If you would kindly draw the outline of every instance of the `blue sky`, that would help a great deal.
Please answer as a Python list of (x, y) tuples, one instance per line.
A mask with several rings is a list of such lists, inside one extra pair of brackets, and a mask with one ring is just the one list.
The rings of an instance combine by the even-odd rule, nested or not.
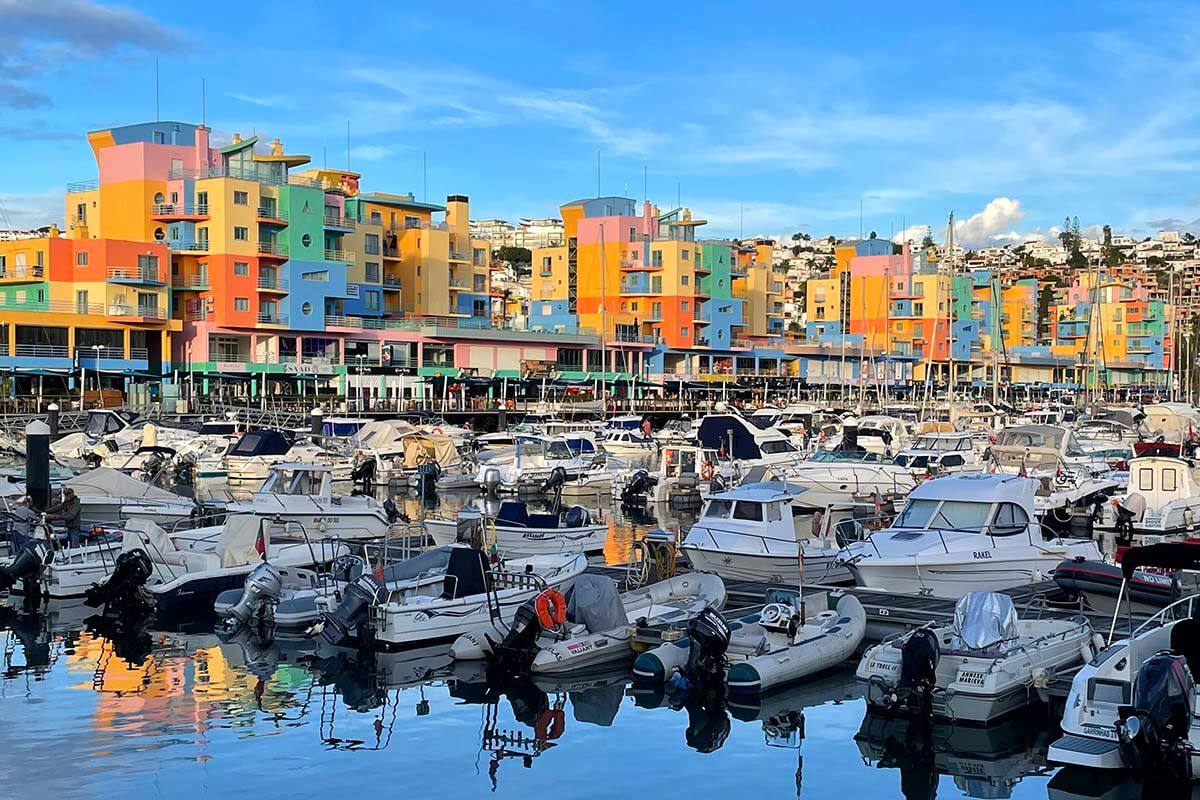
[(62, 186), (96, 174), (84, 131), (154, 119), (154, 56), (160, 59), (162, 118), (199, 121), (202, 76), (207, 82), (207, 119), (218, 136), (256, 131), (337, 167), (346, 163), (346, 120), (352, 127), (352, 164), (369, 190), (423, 192), (422, 159), (428, 160), (427, 197), (469, 193), (474, 217), (553, 216), (562, 202), (596, 193), (598, 152), (602, 192), (641, 197), (645, 169), (650, 199), (665, 208), (680, 199), (710, 221), (710, 234), (858, 234), (860, 201), (865, 229), (886, 236), (907, 226), (931, 225), (940, 239), (950, 210), (960, 219), (959, 239), (972, 246), (1056, 230), (1065, 215), (1142, 236), (1165, 226), (1200, 230), (1200, 47), (1196, 4), (1108, 3), (907, 4), (693, 3), (670, 7), (619, 2), (413, 5), (263, 1), (247, 4), (95, 3), (84, 0), (0, 0), (0, 27), (7, 41), (0, 53), (0, 202), (16, 226), (60, 219)]

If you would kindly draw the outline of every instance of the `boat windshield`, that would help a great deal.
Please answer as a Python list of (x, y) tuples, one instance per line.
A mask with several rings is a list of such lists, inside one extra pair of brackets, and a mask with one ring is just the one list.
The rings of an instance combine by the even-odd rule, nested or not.
[(1049, 428), (1041, 429), (1027, 429), (1019, 429), (1005, 430), (1000, 433), (997, 445), (1007, 447), (1033, 447), (1058, 449), (1062, 443), (1063, 433), (1060, 429)]
[(883, 454), (867, 451), (825, 450), (816, 452), (809, 460), (813, 462), (843, 462), (866, 463), (891, 463)]
[(935, 451), (953, 451), (959, 449), (959, 443), (962, 439), (931, 436), (921, 436), (912, 448), (916, 450)]
[(991, 509), (991, 503), (964, 501), (944, 501), (933, 499), (913, 499), (907, 504), (894, 523), (893, 528), (943, 528), (966, 531), (982, 531)]
[(704, 514), (705, 518), (726, 519), (730, 517), (733, 506), (733, 501), (721, 499), (713, 499), (709, 504)]
[(553, 440), (546, 443), (545, 454), (548, 459), (572, 459), (574, 455), (571, 450), (565, 442), (561, 440)]

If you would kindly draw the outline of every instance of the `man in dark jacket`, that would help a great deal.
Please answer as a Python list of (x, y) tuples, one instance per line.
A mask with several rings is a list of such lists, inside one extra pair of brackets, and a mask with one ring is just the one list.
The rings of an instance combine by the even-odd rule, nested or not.
[(62, 520), (66, 529), (69, 545), (74, 546), (79, 544), (82, 538), (81, 523), (82, 511), (81, 504), (71, 487), (67, 487), (63, 489), (61, 502), (47, 509), (46, 515), (48, 520)]

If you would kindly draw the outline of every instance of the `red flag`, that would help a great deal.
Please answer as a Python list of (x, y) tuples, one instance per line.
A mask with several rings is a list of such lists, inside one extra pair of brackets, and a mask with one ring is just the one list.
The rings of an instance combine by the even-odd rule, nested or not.
[(264, 531), (261, 525), (255, 543), (255, 549), (257, 553), (265, 559), (266, 555), (266, 547)]

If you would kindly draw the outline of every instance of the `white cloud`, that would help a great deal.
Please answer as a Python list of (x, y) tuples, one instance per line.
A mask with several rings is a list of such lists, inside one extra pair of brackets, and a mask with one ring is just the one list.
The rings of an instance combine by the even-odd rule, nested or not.
[(62, 225), (64, 217), (64, 192), (60, 190), (49, 190), (39, 194), (0, 193), (0, 228), (31, 229), (52, 224)]
[(957, 243), (966, 248), (975, 248), (1007, 243), (1018, 243), (1024, 239), (1013, 227), (1025, 217), (1020, 201), (1006, 197), (997, 197), (988, 202), (983, 210), (955, 223), (955, 235)]
[(895, 234), (892, 239), (893, 243), (901, 244), (907, 241), (912, 242), (919, 245), (927, 235), (931, 235), (931, 229), (929, 225), (911, 225)]
[(285, 110), (291, 110), (296, 108), (295, 103), (288, 97), (282, 94), (260, 95), (251, 95), (236, 93), (230, 93), (229, 96), (240, 101), (257, 106)]
[(382, 160), (392, 155), (392, 150), (388, 147), (366, 144), (353, 146), (350, 152), (353, 160), (372, 162)]

